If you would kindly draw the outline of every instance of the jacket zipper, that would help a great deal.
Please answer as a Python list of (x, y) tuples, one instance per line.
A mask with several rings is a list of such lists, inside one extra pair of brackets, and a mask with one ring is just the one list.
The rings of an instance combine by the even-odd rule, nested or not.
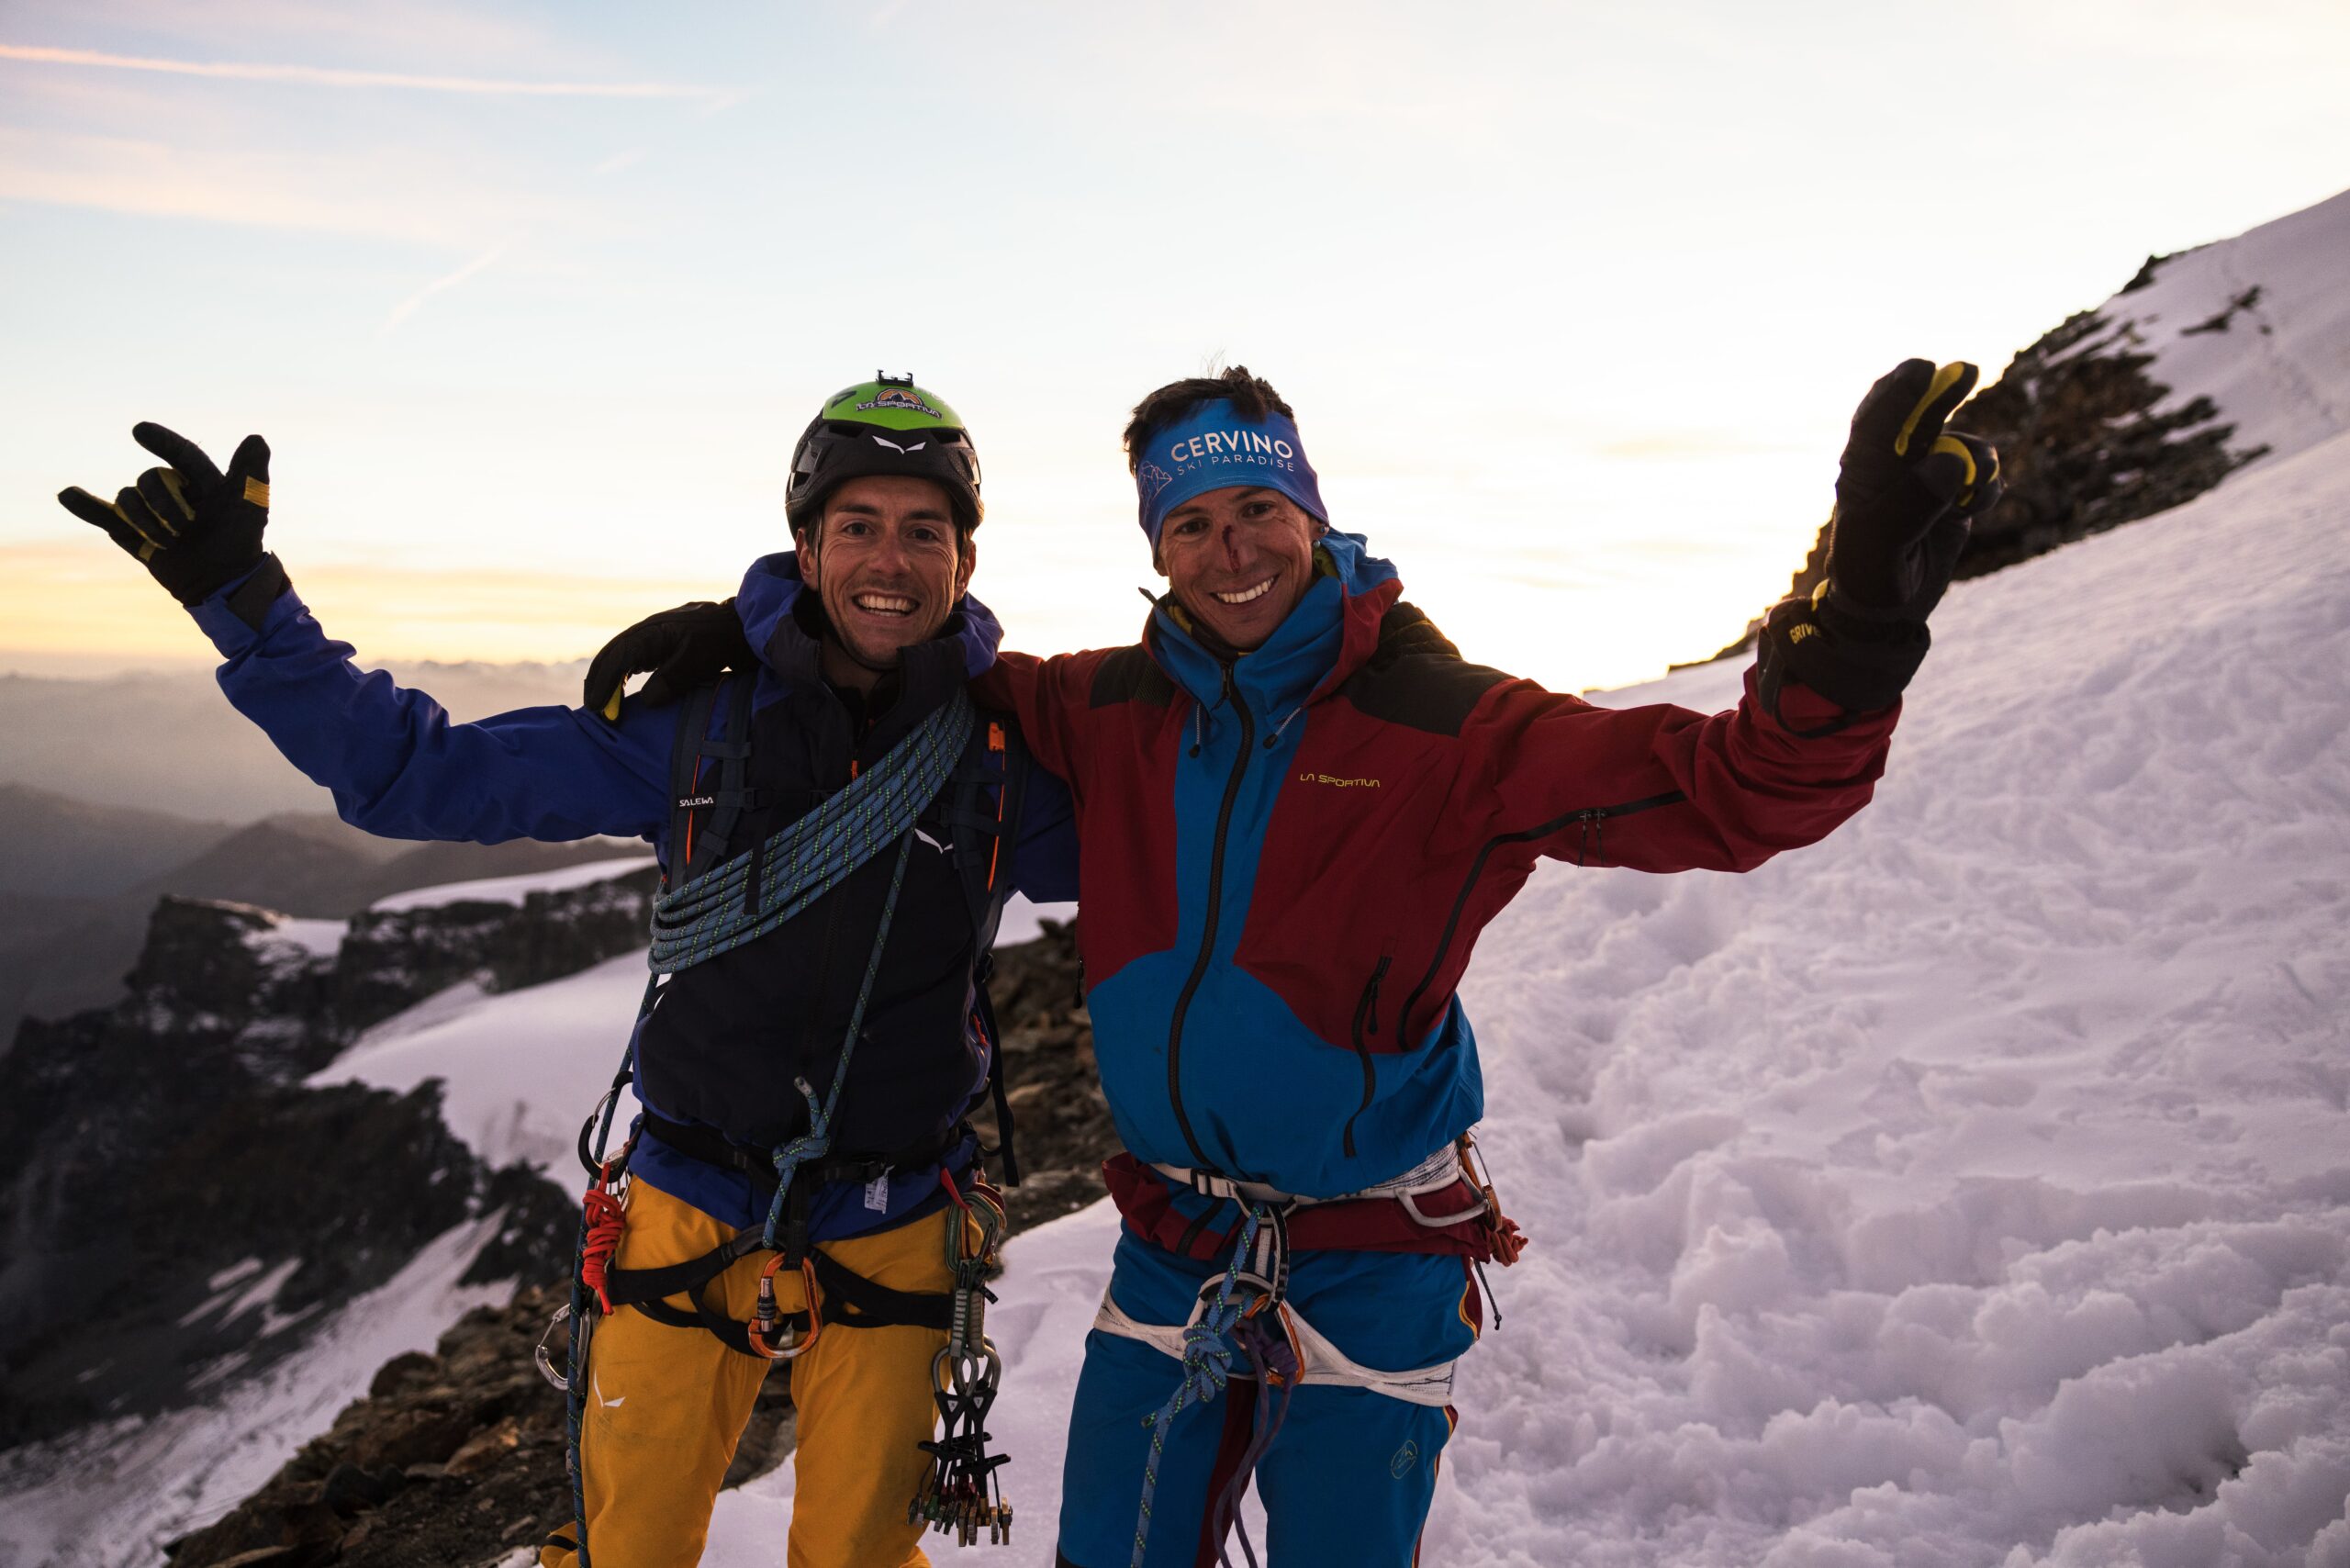
[(1366, 1035), (1377, 1035), (1377, 997), (1380, 985), (1392, 962), (1392, 955), (1382, 956), (1359, 1002), (1353, 1028), (1353, 1044), (1360, 1062), (1363, 1081), (1361, 1101), (1344, 1126), (1342, 1148), (1346, 1158), (1356, 1158), (1354, 1129), (1359, 1116), (1371, 1105), (1375, 1092), (1375, 1074)]
[(1221, 694), (1239, 711), (1241, 733), (1236, 761), (1225, 786), (1213, 839), (1204, 926), (1198, 957), (1172, 1010), (1169, 1045), (1169, 1092), (1175, 1119), (1198, 1170), (1215, 1170), (1197, 1139), (1183, 1106), (1181, 1086), (1181, 1046), (1188, 1008), (1210, 964), (1219, 924), (1222, 870), (1228, 831), (1237, 799), (1253, 748), (1253, 717), (1246, 703), (1236, 696), (1230, 666), (1224, 666)]
[[(1531, 829), (1493, 836), (1480, 848), (1463, 882), (1446, 922), (1440, 942), (1423, 977), (1406, 999), (1398, 1015), (1399, 1050), (1413, 1048), (1407, 1032), (1409, 1018), (1441, 968), (1450, 947), (1466, 904), (1492, 852), (1502, 845), (1539, 840), (1577, 823), (1584, 825), (1586, 839), (1605, 821), (1687, 801), (1684, 791), (1676, 790), (1603, 808), (1590, 808), (1570, 812)], [(1584, 863), (1579, 853), (1577, 864)]]

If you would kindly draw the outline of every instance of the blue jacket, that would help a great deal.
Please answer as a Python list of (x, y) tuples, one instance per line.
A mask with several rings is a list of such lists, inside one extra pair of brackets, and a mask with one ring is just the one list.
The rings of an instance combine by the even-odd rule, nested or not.
[[(226, 659), (218, 676), (227, 696), (307, 776), (330, 790), (342, 820), (381, 836), (483, 842), (611, 835), (646, 839), (670, 863), (671, 760), (682, 708), (624, 701), (617, 724), (578, 708), (542, 706), (456, 724), (431, 697), (356, 666), (289, 588), (250, 627), (219, 595), (192, 611)], [(805, 1107), (791, 1081), (829, 1081), (890, 868), (876, 860), (778, 933), (671, 978), (634, 1041), (640, 1098), (668, 1120), (711, 1126), (744, 1148), (764, 1148), (805, 1128)], [(915, 856), (835, 1126), (836, 1153), (886, 1155), (950, 1128), (985, 1083), (990, 1046), (970, 1023), (973, 939), (962, 887), (939, 857)], [(950, 690), (992, 666), (1001, 630), (984, 605), (966, 598), (940, 638), (909, 652), (898, 699), (861, 736), (818, 671), (811, 610), (792, 554), (755, 562), (737, 594), (737, 609), (762, 665), (753, 677), (754, 782), (770, 804), (744, 823), (744, 845), (775, 830), (874, 758)], [(1011, 860), (1011, 885), (1040, 902), (1075, 896), (1075, 837), (1067, 790), (1042, 768), (1032, 770)], [(767, 1199), (752, 1178), (646, 1144), (636, 1173), (733, 1225), (763, 1215)], [(811, 1218), (814, 1237), (852, 1234), (899, 1219), (926, 1199), (936, 1180), (908, 1170), (877, 1209), (861, 1188), (820, 1194)]]

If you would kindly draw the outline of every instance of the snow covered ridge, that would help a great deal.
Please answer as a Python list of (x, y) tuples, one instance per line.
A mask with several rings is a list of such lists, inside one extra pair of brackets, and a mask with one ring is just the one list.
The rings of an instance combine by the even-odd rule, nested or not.
[[(1483, 938), (1464, 990), (1487, 1066), (1485, 1142), (1508, 1206), (1535, 1239), (1520, 1265), (1492, 1276), (1507, 1323), (1470, 1356), (1423, 1560), (1457, 1568), (2350, 1568), (2350, 435), (2338, 435), (2170, 513), (1951, 593), (1874, 804), (1826, 842), (1740, 878), (1545, 868)], [(996, 1417), (1026, 1545), (957, 1552), (959, 1562), (1038, 1562), (1050, 1530), (1079, 1346), (1105, 1279), (1116, 1218), (1101, 1206), (1014, 1239), (990, 1325), (1009, 1362)], [(788, 1468), (721, 1498), (704, 1568), (767, 1568), (794, 1486)], [(1739, 669), (1696, 668), (1609, 700), (1727, 704)]]
[(2255, 229), (2234, 239), (2150, 262), (2138, 279), (2098, 312), (2105, 325), (2077, 351), (2085, 355), (2126, 348), (2152, 355), (2151, 375), (2175, 389), (2161, 409), (2168, 412), (2194, 397), (2209, 397), (2236, 428), (2235, 442), (2276, 460), (2296, 454), (2350, 428), (2350, 190), (2316, 206)]
[(379, 900), (368, 907), (370, 914), (399, 913), (466, 902), (498, 903), (520, 908), (532, 894), (553, 894), (654, 869), (657, 862), (649, 856), (590, 862), (549, 872), (482, 879), (403, 892)]

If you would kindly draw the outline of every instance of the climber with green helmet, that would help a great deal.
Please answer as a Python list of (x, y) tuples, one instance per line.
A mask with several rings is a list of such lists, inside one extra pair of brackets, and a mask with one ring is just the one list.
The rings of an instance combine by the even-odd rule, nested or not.
[(910, 379), (880, 376), (830, 398), (796, 444), (785, 505), (796, 549), (755, 561), (733, 601), (756, 666), (623, 697), (624, 648), (598, 663), (587, 708), (530, 708), (464, 724), (330, 642), (263, 543), (270, 503), (267, 444), (248, 437), (224, 476), (192, 442), (147, 423), (133, 437), (162, 461), (109, 502), (72, 488), (60, 500), (148, 566), (220, 649), (223, 690), (357, 826), (391, 837), (485, 841), (642, 836), (665, 867), (654, 954), (656, 978), (630, 1036), (615, 1149), (597, 1153), (572, 1315), (575, 1518), (553, 1534), (541, 1562), (631, 1568), (696, 1562), (722, 1477), (772, 1361), (794, 1360), (798, 1484), (789, 1556), (810, 1568), (920, 1563), (924, 1528), (1001, 1534), (1009, 1520), (979, 1435), (993, 1355), (968, 1315), (1002, 1220), (968, 1117), (995, 1087), (998, 1044), (983, 986), (996, 919), (1013, 890), (1045, 902), (1076, 895), (1071, 804), (1059, 780), (1033, 768), (1007, 715), (971, 707), (966, 685), (992, 666), (1002, 630), (968, 589), (982, 510), (977, 451), (951, 407)]

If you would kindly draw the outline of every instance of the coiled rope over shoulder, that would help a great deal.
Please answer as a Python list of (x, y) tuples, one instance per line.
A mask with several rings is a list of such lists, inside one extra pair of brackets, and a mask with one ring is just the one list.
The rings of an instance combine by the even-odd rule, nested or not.
[(761, 937), (795, 917), (890, 844), (912, 832), (922, 811), (947, 783), (972, 732), (976, 712), (961, 689), (872, 766), (839, 791), (767, 840), (722, 863), (708, 873), (663, 893), (654, 903), (650, 966), (656, 974), (673, 974)]

